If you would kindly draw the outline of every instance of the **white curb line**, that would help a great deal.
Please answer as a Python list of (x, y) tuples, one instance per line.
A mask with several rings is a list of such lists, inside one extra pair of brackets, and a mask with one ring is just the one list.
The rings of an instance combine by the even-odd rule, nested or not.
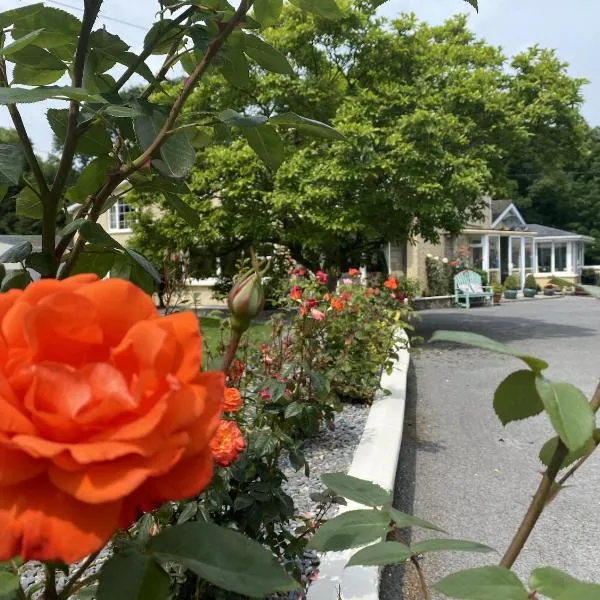
[[(398, 350), (399, 359), (395, 362), (391, 375), (383, 374), (381, 385), (392, 393), (387, 396), (382, 396), (373, 402), (359, 445), (354, 454), (353, 461), (348, 474), (358, 478), (369, 480), (389, 490), (393, 490), (402, 438), (407, 384), (407, 377), (410, 358), (408, 348)], [(308, 589), (308, 600), (338, 600), (341, 587), (341, 599), (346, 600), (378, 600), (379, 567), (352, 567), (345, 570), (344, 567), (348, 560), (358, 549), (353, 549), (342, 552), (329, 553), (322, 555), (319, 570), (319, 578)], [(347, 506), (342, 506), (337, 514), (365, 507), (350, 501)], [(403, 346), (407, 344), (408, 338), (404, 329), (397, 336)]]

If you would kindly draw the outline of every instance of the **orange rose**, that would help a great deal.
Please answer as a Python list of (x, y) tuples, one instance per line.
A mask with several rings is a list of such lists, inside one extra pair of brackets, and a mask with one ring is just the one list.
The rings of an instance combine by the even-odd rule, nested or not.
[(235, 388), (225, 388), (224, 396), (224, 400), (223, 411), (232, 413), (238, 411), (242, 404), (241, 396), (239, 390)]
[(396, 278), (389, 276), (384, 283), (384, 287), (391, 290), (396, 290), (398, 286), (398, 282)]
[(359, 275), (360, 275), (360, 271), (358, 269), (354, 268), (350, 268), (348, 271), (348, 276), (351, 277), (355, 277)]
[(345, 307), (345, 302), (342, 300), (338, 298), (332, 298), (330, 303), (331, 307), (334, 311), (339, 312), (343, 311)]
[(219, 424), (218, 428), (210, 443), (210, 446), (214, 460), (219, 465), (223, 467), (229, 466), (237, 459), (238, 455), (245, 447), (245, 443), (238, 425), (233, 421), (222, 420)]
[(60, 281), (46, 279), (32, 284), (25, 290), (12, 290), (0, 295), (0, 561), (19, 555), (25, 560), (48, 560), (72, 563), (101, 548), (118, 528), (127, 528), (142, 511), (149, 511), (166, 501), (189, 498), (208, 486), (213, 472), (209, 443), (218, 425), (224, 390), (223, 374), (214, 372), (200, 373), (201, 341), (195, 316), (189, 312), (160, 317), (151, 299), (131, 283), (119, 279), (99, 280), (93, 275), (80, 275)]

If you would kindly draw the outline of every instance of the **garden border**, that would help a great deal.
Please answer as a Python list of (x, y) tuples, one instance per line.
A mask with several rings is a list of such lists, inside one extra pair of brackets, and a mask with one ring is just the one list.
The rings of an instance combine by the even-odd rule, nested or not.
[[(371, 407), (360, 442), (355, 452), (348, 474), (358, 478), (366, 479), (393, 491), (402, 438), (407, 386), (407, 378), (410, 359), (407, 333), (402, 329), (396, 335), (398, 347), (398, 359), (394, 364), (390, 374), (384, 373), (381, 382), (382, 388), (389, 390), (389, 395), (380, 394)], [(308, 600), (335, 600), (341, 597), (345, 600), (378, 600), (379, 592), (379, 567), (355, 567), (345, 570), (344, 567), (348, 560), (358, 549), (353, 549), (342, 552), (333, 552), (322, 555), (319, 570), (319, 577), (308, 589)], [(342, 506), (338, 514), (346, 511), (365, 507), (349, 501), (347, 506)]]

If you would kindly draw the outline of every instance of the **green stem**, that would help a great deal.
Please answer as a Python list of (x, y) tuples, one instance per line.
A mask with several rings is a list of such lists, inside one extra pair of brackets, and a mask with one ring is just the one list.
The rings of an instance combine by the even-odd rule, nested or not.
[(78, 581), (80, 578), (96, 559), (101, 552), (100, 550), (87, 557), (79, 567), (69, 579), (60, 594), (59, 600), (67, 600), (77, 584), (82, 582)]
[(46, 575), (45, 587), (44, 591), (43, 600), (58, 600), (58, 597), (56, 589), (56, 570), (52, 567), (45, 563), (44, 567)]
[(240, 342), (242, 337), (242, 333), (235, 329), (233, 329), (230, 336), (223, 360), (223, 365), (222, 369), (226, 376), (234, 359)]

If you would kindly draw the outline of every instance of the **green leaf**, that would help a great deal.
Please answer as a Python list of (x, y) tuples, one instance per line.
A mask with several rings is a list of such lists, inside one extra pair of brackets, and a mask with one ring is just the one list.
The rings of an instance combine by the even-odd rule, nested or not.
[(23, 241), (13, 246), (5, 251), (0, 257), (0, 263), (16, 263), (24, 261), (32, 252), (33, 250), (32, 244), (28, 241)]
[(341, 17), (343, 13), (341, 11), (335, 0), (290, 0), (290, 3), (307, 12), (309, 12), (328, 19), (337, 19)]
[(0, 27), (5, 28), (27, 18), (43, 9), (44, 5), (40, 3), (29, 5), (1, 12), (0, 15)]
[(120, 246), (98, 223), (86, 220), (85, 222), (80, 225), (79, 230), (81, 237), (90, 243), (109, 248), (120, 247)]
[(528, 600), (529, 596), (528, 592), (516, 575), (507, 569), (497, 566), (486, 566), (458, 572), (447, 576), (436, 584), (435, 588), (447, 596), (468, 600)]
[(14, 65), (12, 84), (39, 85), (46, 85), (54, 83), (60, 79), (65, 74), (65, 68), (58, 70), (43, 70), (21, 64)]
[(360, 550), (351, 557), (345, 567), (356, 566), (382, 566), (402, 563), (411, 557), (411, 550), (406, 546), (398, 542), (386, 542), (388, 541), (374, 544)]
[(287, 419), (293, 418), (300, 415), (304, 412), (304, 404), (299, 402), (291, 402), (286, 408), (284, 414), (284, 418)]
[(52, 274), (53, 264), (52, 259), (49, 254), (42, 252), (34, 252), (27, 258), (25, 262), (25, 266), (34, 270), (38, 272), (42, 276), (46, 276)]
[(481, 335), (472, 333), (455, 331), (438, 331), (431, 337), (430, 342), (448, 342), (469, 345), (493, 352), (513, 356), (519, 358), (529, 366), (534, 372), (540, 372), (548, 367), (548, 363), (540, 359), (524, 354), (523, 352)]
[(20, 582), (18, 574), (13, 573), (4, 571), (0, 571), (0, 594), (2, 596), (11, 594), (20, 588)]
[(71, 271), (72, 274), (85, 273), (93, 273), (102, 279), (107, 275), (112, 268), (115, 261), (118, 255), (112, 250), (110, 250), (103, 246), (87, 244), (77, 259)]
[(443, 529), (434, 524), (415, 516), (410, 515), (391, 507), (386, 507), (385, 510), (398, 528), (412, 527), (416, 527), (428, 529), (446, 533)]
[(507, 378), (502, 381), (496, 390), (494, 396), (494, 408), (496, 413), (503, 425), (513, 421), (525, 419), (539, 414), (544, 410), (544, 406), (538, 394), (536, 386), (536, 374), (530, 370), (521, 370), (510, 374)]
[(555, 430), (567, 448), (572, 452), (579, 450), (592, 438), (595, 424), (595, 417), (586, 397), (580, 390), (571, 384), (562, 382), (553, 382), (538, 375), (536, 382), (536, 387)]
[(23, 172), (24, 158), (20, 145), (14, 144), (0, 144), (0, 184), (8, 184), (17, 185)]
[(267, 167), (273, 170), (277, 170), (284, 160), (284, 147), (281, 139), (273, 127), (269, 125), (260, 125), (262, 126), (243, 130), (243, 133), (247, 140), (250, 146)]
[(477, 13), (478, 11), (478, 0), (465, 0), (465, 2), (466, 2), (476, 9)]
[(9, 187), (9, 185), (5, 184), (0, 184), (0, 200), (4, 199), (8, 191)]
[(332, 127), (328, 125), (318, 121), (301, 116), (293, 112), (287, 112), (271, 117), (268, 122), (281, 127), (294, 128), (312, 135), (325, 138), (337, 140), (344, 140), (345, 138), (342, 134)]
[(156, 283), (160, 283), (162, 279), (160, 274), (152, 264), (143, 256), (137, 252), (130, 249), (126, 249), (127, 255), (153, 279)]
[(361, 546), (382, 538), (389, 529), (389, 517), (385, 512), (377, 510), (356, 510), (343, 513), (328, 521), (319, 528), (308, 544), (310, 548), (320, 551), (338, 551)]
[(16, 39), (11, 43), (6, 46), (0, 50), (0, 54), (8, 57), (12, 54), (26, 47), (39, 37), (44, 30), (42, 29), (38, 29), (27, 34), (20, 38)]
[(89, 94), (85, 89), (66, 86), (49, 86), (47, 87), (39, 87), (31, 89), (11, 87), (12, 88), (0, 88), (0, 105), (19, 103), (31, 103), (43, 101), (49, 99), (71, 99), (81, 102), (86, 101), (104, 105), (106, 101), (102, 96)]
[(74, 55), (75, 45), (81, 29), (81, 22), (73, 15), (63, 10), (57, 8), (45, 6), (41, 6), (38, 10), (34, 11), (15, 22), (12, 33), (13, 37), (19, 38), (31, 32), (40, 29), (44, 30), (36, 40), (36, 45), (45, 48), (52, 48), (66, 46), (71, 46)]
[(590, 583), (586, 583), (576, 579), (562, 571), (551, 567), (537, 568), (531, 574), (529, 580), (529, 584), (533, 591), (544, 595), (553, 600), (598, 600), (600, 597), (600, 585)]
[(411, 547), (412, 554), (422, 554), (430, 552), (451, 551), (474, 552), (486, 553), (489, 552), (497, 552), (493, 548), (476, 542), (452, 539), (430, 539), (415, 543)]
[(338, 495), (348, 499), (370, 507), (379, 507), (391, 502), (391, 493), (374, 483), (342, 473), (330, 473), (321, 475), (321, 480), (327, 487)]
[[(557, 450), (560, 439), (559, 437), (553, 437), (544, 444), (539, 454), (539, 460), (544, 466), (548, 467), (556, 450)], [(567, 467), (579, 459), (596, 446), (596, 442), (594, 440), (590, 440), (582, 447), (574, 452), (570, 452), (563, 462), (560, 468), (563, 469)]]
[(82, 203), (92, 194), (98, 191), (106, 179), (110, 169), (116, 165), (115, 159), (109, 156), (100, 156), (88, 164), (82, 172), (74, 185), (67, 190), (65, 195), (70, 201)]
[(38, 219), (42, 218), (43, 212), (43, 207), (40, 199), (36, 192), (28, 187), (24, 187), (16, 197), (16, 215)]
[(99, 581), (97, 600), (168, 600), (170, 592), (170, 578), (152, 556), (141, 554), (129, 546), (125, 552), (116, 554), (110, 558), (102, 568)]
[[(196, 153), (190, 142), (187, 131), (183, 130), (177, 133), (169, 135), (161, 145), (159, 151), (162, 160), (153, 160), (152, 164), (163, 176), (181, 179), (188, 174), (195, 162)], [(143, 151), (151, 145), (166, 120), (167, 113), (163, 108), (144, 101), (138, 101), (134, 104), (141, 114), (134, 118), (134, 128), (140, 147)]]
[(242, 88), (246, 88), (250, 85), (249, 68), (249, 64), (243, 50), (243, 39), (241, 36), (231, 35), (228, 46), (223, 55), (224, 61), (220, 68), (223, 75), (229, 84), (235, 87)]
[(230, 126), (234, 126), (242, 128), (255, 127), (259, 126), (267, 122), (269, 120), (263, 115), (244, 115), (232, 109), (226, 109), (217, 115), (217, 118), (224, 123)]
[(162, 19), (154, 23), (146, 35), (144, 41), (144, 49), (152, 47), (152, 54), (166, 54), (177, 40), (182, 38), (185, 28), (175, 24), (171, 19)]
[[(86, 130), (79, 138), (77, 142), (76, 151), (81, 154), (96, 156), (109, 153), (113, 147), (113, 143), (105, 126), (100, 120), (94, 118), (93, 122), (87, 126)], [(66, 136), (66, 132), (68, 120), (68, 109), (48, 109), (46, 115), (51, 128), (53, 132), (60, 142), (64, 143)]]
[(279, 19), (281, 15), (283, 6), (283, 0), (256, 0), (253, 7), (256, 20), (261, 23), (263, 27), (268, 27), (274, 25)]
[(57, 70), (65, 70), (66, 66), (62, 61), (49, 51), (33, 45), (29, 45), (24, 48), (13, 53), (9, 58), (10, 61), (19, 64), (40, 69)]
[(285, 75), (294, 75), (294, 72), (286, 57), (280, 52), (273, 47), (256, 36), (252, 34), (245, 34), (244, 38), (245, 42), (245, 53), (262, 67), (268, 71)]
[(68, 224), (61, 230), (60, 235), (62, 237), (78, 231), (83, 224), (88, 220), (84, 218), (80, 218), (74, 220)]
[(272, 554), (260, 544), (232, 530), (209, 523), (188, 523), (165, 529), (150, 541), (149, 550), (156, 553), (165, 560), (177, 562), (188, 568), (202, 578), (225, 590), (253, 597), (263, 597), (279, 591), (289, 591), (297, 589), (298, 585), (284, 570)]
[(21, 269), (10, 273), (3, 279), (0, 291), (5, 292), (11, 289), (25, 289), (32, 281), (30, 274), (25, 270)]
[(188, 224), (196, 227), (201, 224), (201, 219), (199, 213), (193, 208), (182, 200), (178, 195), (172, 194), (163, 194), (166, 201), (173, 210)]

